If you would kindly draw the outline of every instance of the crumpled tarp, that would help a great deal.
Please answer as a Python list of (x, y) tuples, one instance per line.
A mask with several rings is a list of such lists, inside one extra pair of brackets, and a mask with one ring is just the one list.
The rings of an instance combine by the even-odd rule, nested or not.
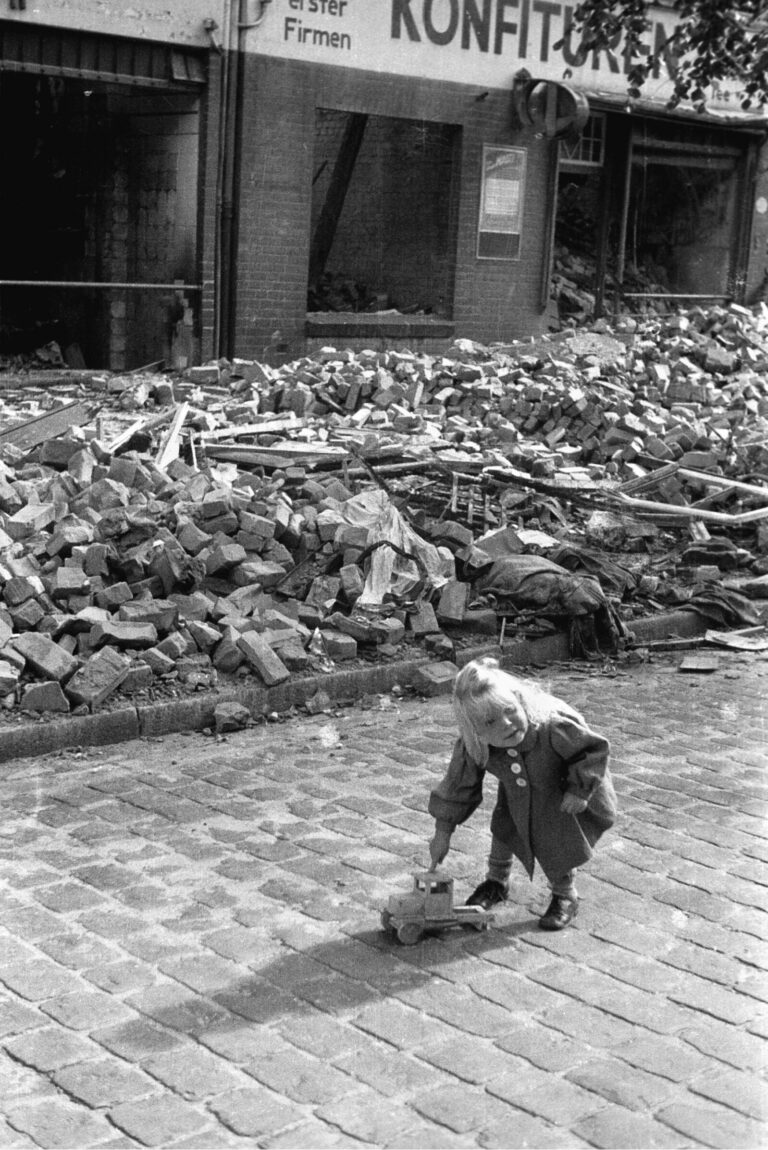
[(345, 501), (338, 510), (344, 521), (352, 526), (363, 527), (367, 530), (367, 547), (371, 549), (365, 565), (366, 574), (363, 592), (355, 604), (356, 608), (373, 609), (382, 605), (386, 597), (395, 601), (407, 600), (422, 590), (438, 589), (455, 576), (455, 561), (451, 551), (443, 546), (439, 548), (420, 537), (411, 527), (392, 502), (387, 493), (380, 489), (364, 492)]
[(680, 605), (679, 610), (692, 610), (709, 621), (722, 626), (732, 626), (740, 624), (751, 625), (758, 624), (761, 618), (749, 600), (738, 592), (719, 586), (714, 586), (696, 593), (686, 602)]
[(475, 582), (475, 590), (501, 611), (510, 607), (518, 611), (534, 613), (542, 617), (570, 623), (571, 653), (578, 655), (599, 654), (604, 647), (614, 652), (625, 629), (611, 607), (597, 578), (585, 573), (574, 574), (550, 560), (541, 556), (523, 554), (500, 557)]

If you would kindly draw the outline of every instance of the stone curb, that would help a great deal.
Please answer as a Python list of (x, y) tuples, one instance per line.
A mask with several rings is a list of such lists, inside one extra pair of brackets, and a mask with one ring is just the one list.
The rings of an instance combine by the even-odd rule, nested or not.
[[(190, 730), (200, 730), (213, 726), (215, 707), (222, 702), (235, 701), (242, 703), (255, 715), (282, 712), (305, 703), (319, 690), (325, 691), (332, 700), (350, 700), (366, 695), (389, 692), (394, 686), (409, 686), (413, 681), (417, 670), (435, 660), (426, 656), (349, 671), (340, 671), (290, 681), (270, 689), (242, 686), (171, 701), (139, 706), (127, 704), (118, 709), (81, 716), (69, 716), (49, 722), (28, 722), (0, 727), (0, 764), (13, 759), (37, 756), (75, 747), (108, 745), (142, 737), (153, 737)], [(570, 659), (568, 635), (564, 631), (536, 639), (514, 639), (504, 642), (500, 660), (505, 667), (541, 665)], [(703, 634), (711, 625), (694, 611), (679, 611), (636, 620), (627, 625), (635, 645), (672, 636), (689, 637)], [(484, 654), (500, 655), (498, 643), (490, 643), (459, 652), (459, 666)]]

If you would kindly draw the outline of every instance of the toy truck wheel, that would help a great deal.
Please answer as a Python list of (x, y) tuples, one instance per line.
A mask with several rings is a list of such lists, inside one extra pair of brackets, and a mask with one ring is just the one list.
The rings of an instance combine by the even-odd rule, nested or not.
[(417, 923), (405, 923), (398, 928), (397, 933), (398, 940), (404, 945), (409, 946), (415, 945), (422, 936), (422, 929)]
[(487, 931), (489, 927), (489, 923), (487, 919), (485, 919), (480, 921), (473, 924), (475, 930), (480, 932)]

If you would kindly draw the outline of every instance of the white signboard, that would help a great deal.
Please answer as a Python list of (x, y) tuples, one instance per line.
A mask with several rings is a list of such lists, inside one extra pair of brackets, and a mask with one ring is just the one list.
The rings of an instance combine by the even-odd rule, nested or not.
[(211, 19), (216, 26), (213, 34), (220, 39), (225, 20), (225, 0), (139, 0), (135, 3), (128, 3), (123, 0), (28, 0), (22, 5), (3, 4), (3, 20), (21, 24), (53, 26), (72, 30), (174, 43), (190, 47), (208, 47), (212, 44), (203, 22)]
[[(572, 27), (573, 2), (562, 0), (271, 0), (264, 8), (264, 21), (248, 35), (247, 50), (264, 55), (474, 85), (484, 88), (509, 88), (514, 73), (525, 66), (537, 79), (564, 80), (583, 90), (626, 95), (628, 62), (619, 42), (612, 50), (584, 55)], [(675, 23), (669, 9), (653, 9), (653, 27), (646, 40), (656, 49), (665, 42)], [(649, 79), (643, 89), (643, 97), (665, 100), (671, 92), (669, 73), (661, 66), (658, 76)], [(739, 107), (729, 100), (728, 106), (735, 111)], [(561, 49), (553, 46), (563, 39)]]

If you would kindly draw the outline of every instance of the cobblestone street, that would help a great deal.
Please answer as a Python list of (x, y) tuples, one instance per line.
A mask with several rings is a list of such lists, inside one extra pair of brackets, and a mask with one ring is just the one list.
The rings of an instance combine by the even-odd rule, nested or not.
[[(0, 1145), (7, 1147), (568, 1147), (756, 1147), (767, 1144), (764, 1036), (768, 1025), (767, 871), (768, 659), (728, 655), (715, 675), (679, 673), (675, 660), (609, 673), (576, 664), (541, 671), (541, 681), (581, 710), (611, 739), (621, 818), (580, 876), (581, 908), (573, 928), (550, 935), (536, 926), (549, 891), (518, 870), (510, 897), (487, 934), (453, 929), (406, 948), (380, 930), (379, 910), (428, 860), (427, 794), (446, 766), (455, 733), (449, 700), (372, 698), (369, 705), (255, 728), (217, 741), (198, 732), (1, 764), (0, 1015)], [(484, 875), (494, 789), (488, 785), (484, 806), (456, 835), (446, 865), (462, 901)]]

